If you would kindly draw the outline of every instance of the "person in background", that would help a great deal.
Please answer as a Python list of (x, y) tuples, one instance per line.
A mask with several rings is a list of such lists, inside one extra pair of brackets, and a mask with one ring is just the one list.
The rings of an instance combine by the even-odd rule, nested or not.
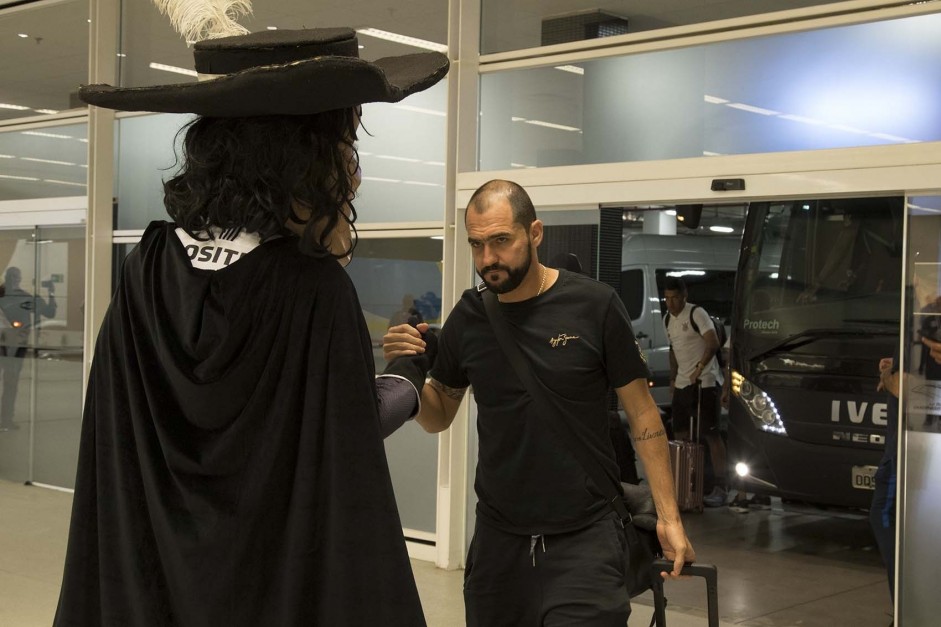
[(19, 267), (11, 266), (6, 269), (4, 276), (4, 284), (0, 288), (0, 310), (6, 323), (0, 329), (0, 377), (2, 377), (2, 396), (0, 396), (0, 432), (15, 430), (20, 427), (14, 422), (15, 406), (21, 372), (27, 352), (32, 327), (43, 317), (52, 318), (56, 316), (57, 306), (54, 294), (54, 284), (50, 281), (42, 283), (47, 289), (48, 301), (39, 296), (35, 296), (21, 287), (22, 273)]
[(870, 524), (886, 570), (890, 594), (894, 601), (896, 514), (897, 476), (897, 458), (899, 415), (899, 393), (900, 377), (897, 359), (889, 357), (880, 360), (879, 365), (880, 381), (876, 390), (887, 392), (888, 402), (885, 447), (883, 456), (875, 474), (875, 487), (869, 513)]
[[(447, 56), (432, 52), (368, 61), (359, 59), (357, 37), (351, 28), (267, 31), (198, 41), (194, 47), (197, 70), (211, 80), (159, 87), (116, 88), (105, 85), (83, 86), (79, 95), (90, 104), (114, 109), (196, 113), (183, 131), (181, 166), (164, 185), (164, 203), (173, 222), (154, 221), (127, 258), (96, 343), (87, 392), (69, 540), (55, 627), (302, 626), (425, 625), (424, 617), (409, 562), (385, 456), (371, 342), (356, 291), (345, 269), (355, 246), (353, 201), (362, 178), (355, 144), (364, 102), (396, 102), (441, 80), (448, 68)], [(424, 374), (413, 367), (413, 377), (387, 377), (412, 390), (403, 411), (418, 409), (414, 385), (424, 385)]]
[[(432, 434), (448, 429), (469, 386), (473, 386), (478, 407), (479, 453), (475, 487), (478, 498), (475, 533), (468, 552), (464, 588), (466, 619), (469, 627), (559, 625), (624, 626), (630, 613), (626, 536), (623, 522), (560, 437), (552, 433), (501, 349), (484, 308), (482, 291), (492, 291), (536, 377), (555, 393), (550, 401), (570, 420), (573, 432), (598, 455), (611, 479), (617, 481), (618, 469), (608, 432), (608, 390), (614, 388), (630, 422), (637, 454), (644, 465), (659, 517), (656, 528), (666, 556), (675, 563), (670, 578), (679, 576), (684, 561), (694, 561), (695, 554), (684, 529), (675, 499), (665, 428), (647, 386), (648, 370), (632, 332), (626, 308), (612, 288), (578, 273), (548, 268), (539, 262), (537, 251), (544, 231), (526, 190), (511, 181), (493, 180), (473, 193), (464, 218), (475, 267), (484, 282), (466, 291), (446, 321), (438, 339), (438, 355), (422, 394), (421, 410), (415, 420)], [(384, 356), (389, 361), (421, 354), (424, 344), (416, 328), (402, 325), (391, 328), (384, 338)]]
[(695, 433), (689, 434), (691, 417), (700, 419), (700, 424), (696, 427), (709, 447), (715, 484), (711, 493), (703, 497), (703, 504), (708, 507), (718, 507), (726, 505), (728, 493), (725, 444), (719, 431), (718, 418), (719, 393), (722, 377), (716, 356), (719, 342), (713, 323), (705, 309), (687, 302), (688, 291), (682, 278), (667, 276), (664, 285), (664, 298), (668, 312), (664, 317), (664, 329), (670, 345), (671, 387), (672, 399), (671, 412), (674, 433), (681, 439), (697, 438)]

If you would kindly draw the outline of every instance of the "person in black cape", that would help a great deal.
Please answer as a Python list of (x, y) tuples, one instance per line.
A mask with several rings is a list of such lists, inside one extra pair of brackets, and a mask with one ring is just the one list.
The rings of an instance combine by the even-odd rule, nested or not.
[[(181, 170), (164, 184), (166, 209), (176, 223), (153, 222), (126, 260), (98, 337), (87, 390), (69, 542), (55, 626), (180, 626), (421, 625), (425, 623), (408, 559), (382, 442), (389, 427), (381, 424), (371, 344), (354, 287), (341, 265), (355, 247), (353, 199), (360, 179), (355, 144), (361, 103), (399, 100), (436, 83), (447, 72), (448, 59), (437, 52), (369, 61), (359, 60), (355, 33), (349, 29), (273, 31), (203, 41), (194, 45), (198, 72), (224, 76), (204, 82), (148, 88), (82, 87), (85, 102), (114, 109), (197, 113), (186, 129)], [(414, 361), (393, 377), (412, 389), (421, 385), (425, 374)]]

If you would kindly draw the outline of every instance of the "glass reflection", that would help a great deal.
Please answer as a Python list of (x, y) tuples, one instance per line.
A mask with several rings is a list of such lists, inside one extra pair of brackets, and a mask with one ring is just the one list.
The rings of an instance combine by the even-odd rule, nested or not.
[(941, 15), (926, 15), (890, 21), (736, 41), (543, 68), (488, 74), (481, 78), (481, 170), (686, 158), (705, 156), (898, 144), (941, 140), (941, 95), (935, 87), (941, 82), (941, 40), (935, 35), (941, 27)]
[[(22, 2), (15, 10), (0, 11), (0, 84), (3, 88), (0, 98), (0, 120), (28, 117), (54, 113), (75, 108), (84, 108), (84, 104), (77, 100), (77, 87), (88, 79), (88, 1), (68, 0), (63, 2), (37, 3), (35, 7)], [(0, 162), (0, 172), (4, 164)]]

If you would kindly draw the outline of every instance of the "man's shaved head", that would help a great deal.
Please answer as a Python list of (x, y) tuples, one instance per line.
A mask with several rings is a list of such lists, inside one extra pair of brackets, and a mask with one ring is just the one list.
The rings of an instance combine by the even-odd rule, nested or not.
[(527, 230), (536, 218), (535, 210), (532, 202), (526, 191), (515, 182), (496, 179), (488, 182), (479, 187), (472, 196), (468, 204), (468, 212), (473, 210), (479, 213), (485, 213), (495, 201), (501, 199), (507, 200), (512, 210), (513, 220)]

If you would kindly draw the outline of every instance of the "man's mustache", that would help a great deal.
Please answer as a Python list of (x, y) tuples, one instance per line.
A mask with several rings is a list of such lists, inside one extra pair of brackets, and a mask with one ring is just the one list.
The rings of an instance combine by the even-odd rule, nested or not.
[(508, 273), (510, 269), (500, 264), (493, 264), (495, 265), (488, 266), (484, 268), (480, 271), (480, 275), (484, 275), (490, 272), (497, 270), (502, 270)]

